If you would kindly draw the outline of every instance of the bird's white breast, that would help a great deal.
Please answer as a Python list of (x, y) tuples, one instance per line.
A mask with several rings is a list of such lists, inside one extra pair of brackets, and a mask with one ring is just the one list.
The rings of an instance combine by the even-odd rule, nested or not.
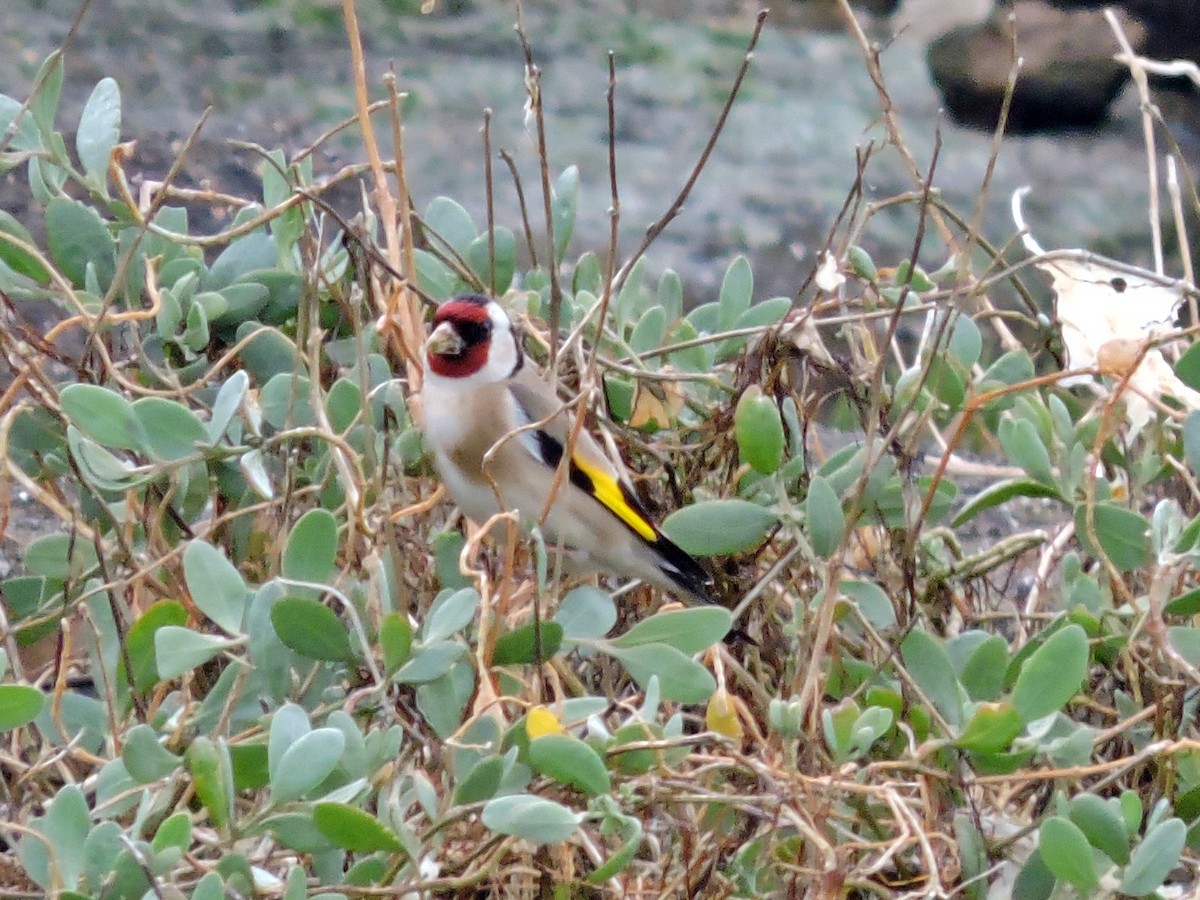
[(496, 440), (510, 429), (504, 423), (505, 409), (477, 409), (472, 402), (472, 391), (465, 390), (461, 379), (448, 379), (427, 371), (422, 396), (425, 438), (435, 457), (435, 463), (450, 496), (466, 516), (481, 522), (499, 511), (495, 493), (478, 472), (465, 472), (454, 457), (455, 450), (469, 442), (479, 442), (481, 429), (495, 433)]
[(471, 412), (467, 407), (463, 391), (457, 384), (457, 380), (445, 378), (427, 370), (421, 395), (424, 420), (424, 431), (427, 442), (435, 452), (445, 452), (464, 443), (475, 426)]

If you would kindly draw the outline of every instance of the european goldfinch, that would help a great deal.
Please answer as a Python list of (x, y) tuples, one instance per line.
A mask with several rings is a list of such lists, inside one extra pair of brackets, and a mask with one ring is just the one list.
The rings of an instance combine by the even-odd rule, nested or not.
[[(524, 527), (537, 523), (544, 511), (569, 438), (572, 420), (553, 388), (526, 364), (520, 340), (511, 319), (497, 302), (480, 295), (462, 295), (443, 302), (434, 314), (432, 331), (426, 343), (423, 388), (424, 433), (447, 490), (464, 514), (480, 523), (501, 510), (516, 510)], [(637, 578), (684, 598), (713, 603), (706, 589), (711, 579), (692, 557), (663, 536), (595, 439), (582, 429), (541, 530), (550, 546), (563, 545), (572, 564)]]

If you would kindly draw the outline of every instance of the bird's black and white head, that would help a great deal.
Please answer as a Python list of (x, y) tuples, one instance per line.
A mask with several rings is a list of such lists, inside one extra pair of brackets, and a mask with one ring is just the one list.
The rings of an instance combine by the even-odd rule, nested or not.
[(506, 380), (516, 373), (523, 364), (523, 354), (513, 322), (497, 302), (481, 295), (470, 294), (451, 298), (440, 305), (434, 315), (431, 333), (425, 345), (427, 378), (440, 379), (465, 389)]

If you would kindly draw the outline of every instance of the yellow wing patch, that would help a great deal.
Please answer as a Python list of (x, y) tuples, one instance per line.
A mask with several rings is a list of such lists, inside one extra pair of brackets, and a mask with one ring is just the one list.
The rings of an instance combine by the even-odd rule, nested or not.
[(576, 454), (572, 460), (572, 465), (585, 475), (591, 483), (592, 494), (598, 501), (647, 542), (654, 543), (658, 538), (658, 533), (654, 527), (627, 499), (618, 481), (608, 473), (591, 465)]

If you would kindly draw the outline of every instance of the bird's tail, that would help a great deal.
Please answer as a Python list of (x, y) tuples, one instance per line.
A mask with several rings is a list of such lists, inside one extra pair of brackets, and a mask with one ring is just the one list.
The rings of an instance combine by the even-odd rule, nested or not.
[(694, 558), (658, 531), (655, 540), (646, 542), (655, 554), (657, 567), (671, 583), (690, 598), (702, 603), (711, 604), (717, 603), (711, 592), (713, 585), (713, 580)]

